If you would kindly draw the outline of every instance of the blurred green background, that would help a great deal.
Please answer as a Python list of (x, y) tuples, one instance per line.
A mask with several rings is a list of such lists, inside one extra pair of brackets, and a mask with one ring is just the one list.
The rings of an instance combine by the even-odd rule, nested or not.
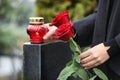
[(49, 23), (53, 19), (56, 14), (61, 12), (65, 10), (68, 10), (71, 21), (77, 20), (82, 18), (92, 13), (94, 10), (96, 6), (96, 0), (53, 0), (55, 1), (51, 0), (0, 0), (0, 80), (22, 80), (23, 78), (23, 57), (23, 45), (24, 43), (29, 41), (29, 37), (26, 32), (26, 29), (29, 24), (29, 17), (34, 16), (40, 16), (44, 17), (45, 21), (45, 23)]

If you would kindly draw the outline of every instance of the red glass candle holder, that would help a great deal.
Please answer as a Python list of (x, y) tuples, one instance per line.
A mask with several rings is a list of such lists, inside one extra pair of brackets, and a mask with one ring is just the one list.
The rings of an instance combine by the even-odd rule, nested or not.
[(44, 25), (44, 18), (42, 17), (31, 17), (30, 16), (29, 21), (30, 19), (29, 24), (27, 28), (27, 32), (29, 36), (31, 44), (32, 43), (43, 43), (44, 42), (43, 37), (48, 31), (47, 27)]

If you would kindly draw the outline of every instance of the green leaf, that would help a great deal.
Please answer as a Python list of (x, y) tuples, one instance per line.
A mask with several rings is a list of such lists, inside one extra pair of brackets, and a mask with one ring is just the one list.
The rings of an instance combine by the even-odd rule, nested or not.
[(66, 66), (61, 72), (60, 75), (59, 75), (57, 80), (67, 80), (67, 78), (71, 76), (75, 71), (74, 69), (74, 65), (72, 63), (70, 66)]
[(85, 70), (87, 73), (89, 77), (90, 78), (94, 76), (95, 75), (88, 70)]
[(74, 58), (77, 63), (80, 63), (80, 56), (76, 53), (75, 55), (74, 53)]
[(75, 56), (73, 56), (76, 62), (79, 63), (80, 63), (80, 59), (79, 55), (81, 52), (79, 47), (75, 41), (71, 38), (69, 41), (70, 45), (70, 49), (73, 51), (74, 55)]
[(81, 78), (83, 79), (81, 80), (88, 80), (89, 79), (89, 75), (87, 73), (83, 68), (79, 68), (76, 72), (75, 74), (79, 76)]
[(76, 52), (76, 48), (72, 42), (71, 41), (70, 39), (70, 49), (74, 52), (72, 53)]
[(71, 65), (73, 61), (72, 60), (68, 62), (67, 61), (66, 66), (70, 66)]
[(81, 49), (79, 45), (74, 41), (76, 44), (76, 46), (79, 52), (81, 53)]
[(92, 77), (88, 80), (96, 80), (94, 79), (98, 76), (96, 75)]
[(103, 80), (108, 80), (107, 76), (99, 69), (97, 68), (93, 68), (93, 70), (97, 76)]
[(74, 38), (70, 38), (69, 43), (70, 41), (70, 47), (73, 52), (76, 53), (80, 54), (81, 52), (81, 50), (79, 46), (73, 39)]

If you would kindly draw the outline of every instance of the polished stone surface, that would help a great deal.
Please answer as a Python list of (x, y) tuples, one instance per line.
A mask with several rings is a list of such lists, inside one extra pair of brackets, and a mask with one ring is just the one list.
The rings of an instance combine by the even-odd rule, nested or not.
[(24, 80), (57, 80), (57, 78), (60, 72), (64, 67), (67, 62), (71, 59), (72, 53), (69, 47), (69, 44), (64, 42), (59, 41), (57, 42), (48, 43), (46, 44), (47, 43), (41, 44), (35, 44), (25, 43), (23, 49), (24, 47)]

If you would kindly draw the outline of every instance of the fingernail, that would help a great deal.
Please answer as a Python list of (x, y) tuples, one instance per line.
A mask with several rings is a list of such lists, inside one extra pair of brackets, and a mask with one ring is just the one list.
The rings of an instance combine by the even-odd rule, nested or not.
[(43, 39), (45, 40), (46, 38), (44, 35)]

